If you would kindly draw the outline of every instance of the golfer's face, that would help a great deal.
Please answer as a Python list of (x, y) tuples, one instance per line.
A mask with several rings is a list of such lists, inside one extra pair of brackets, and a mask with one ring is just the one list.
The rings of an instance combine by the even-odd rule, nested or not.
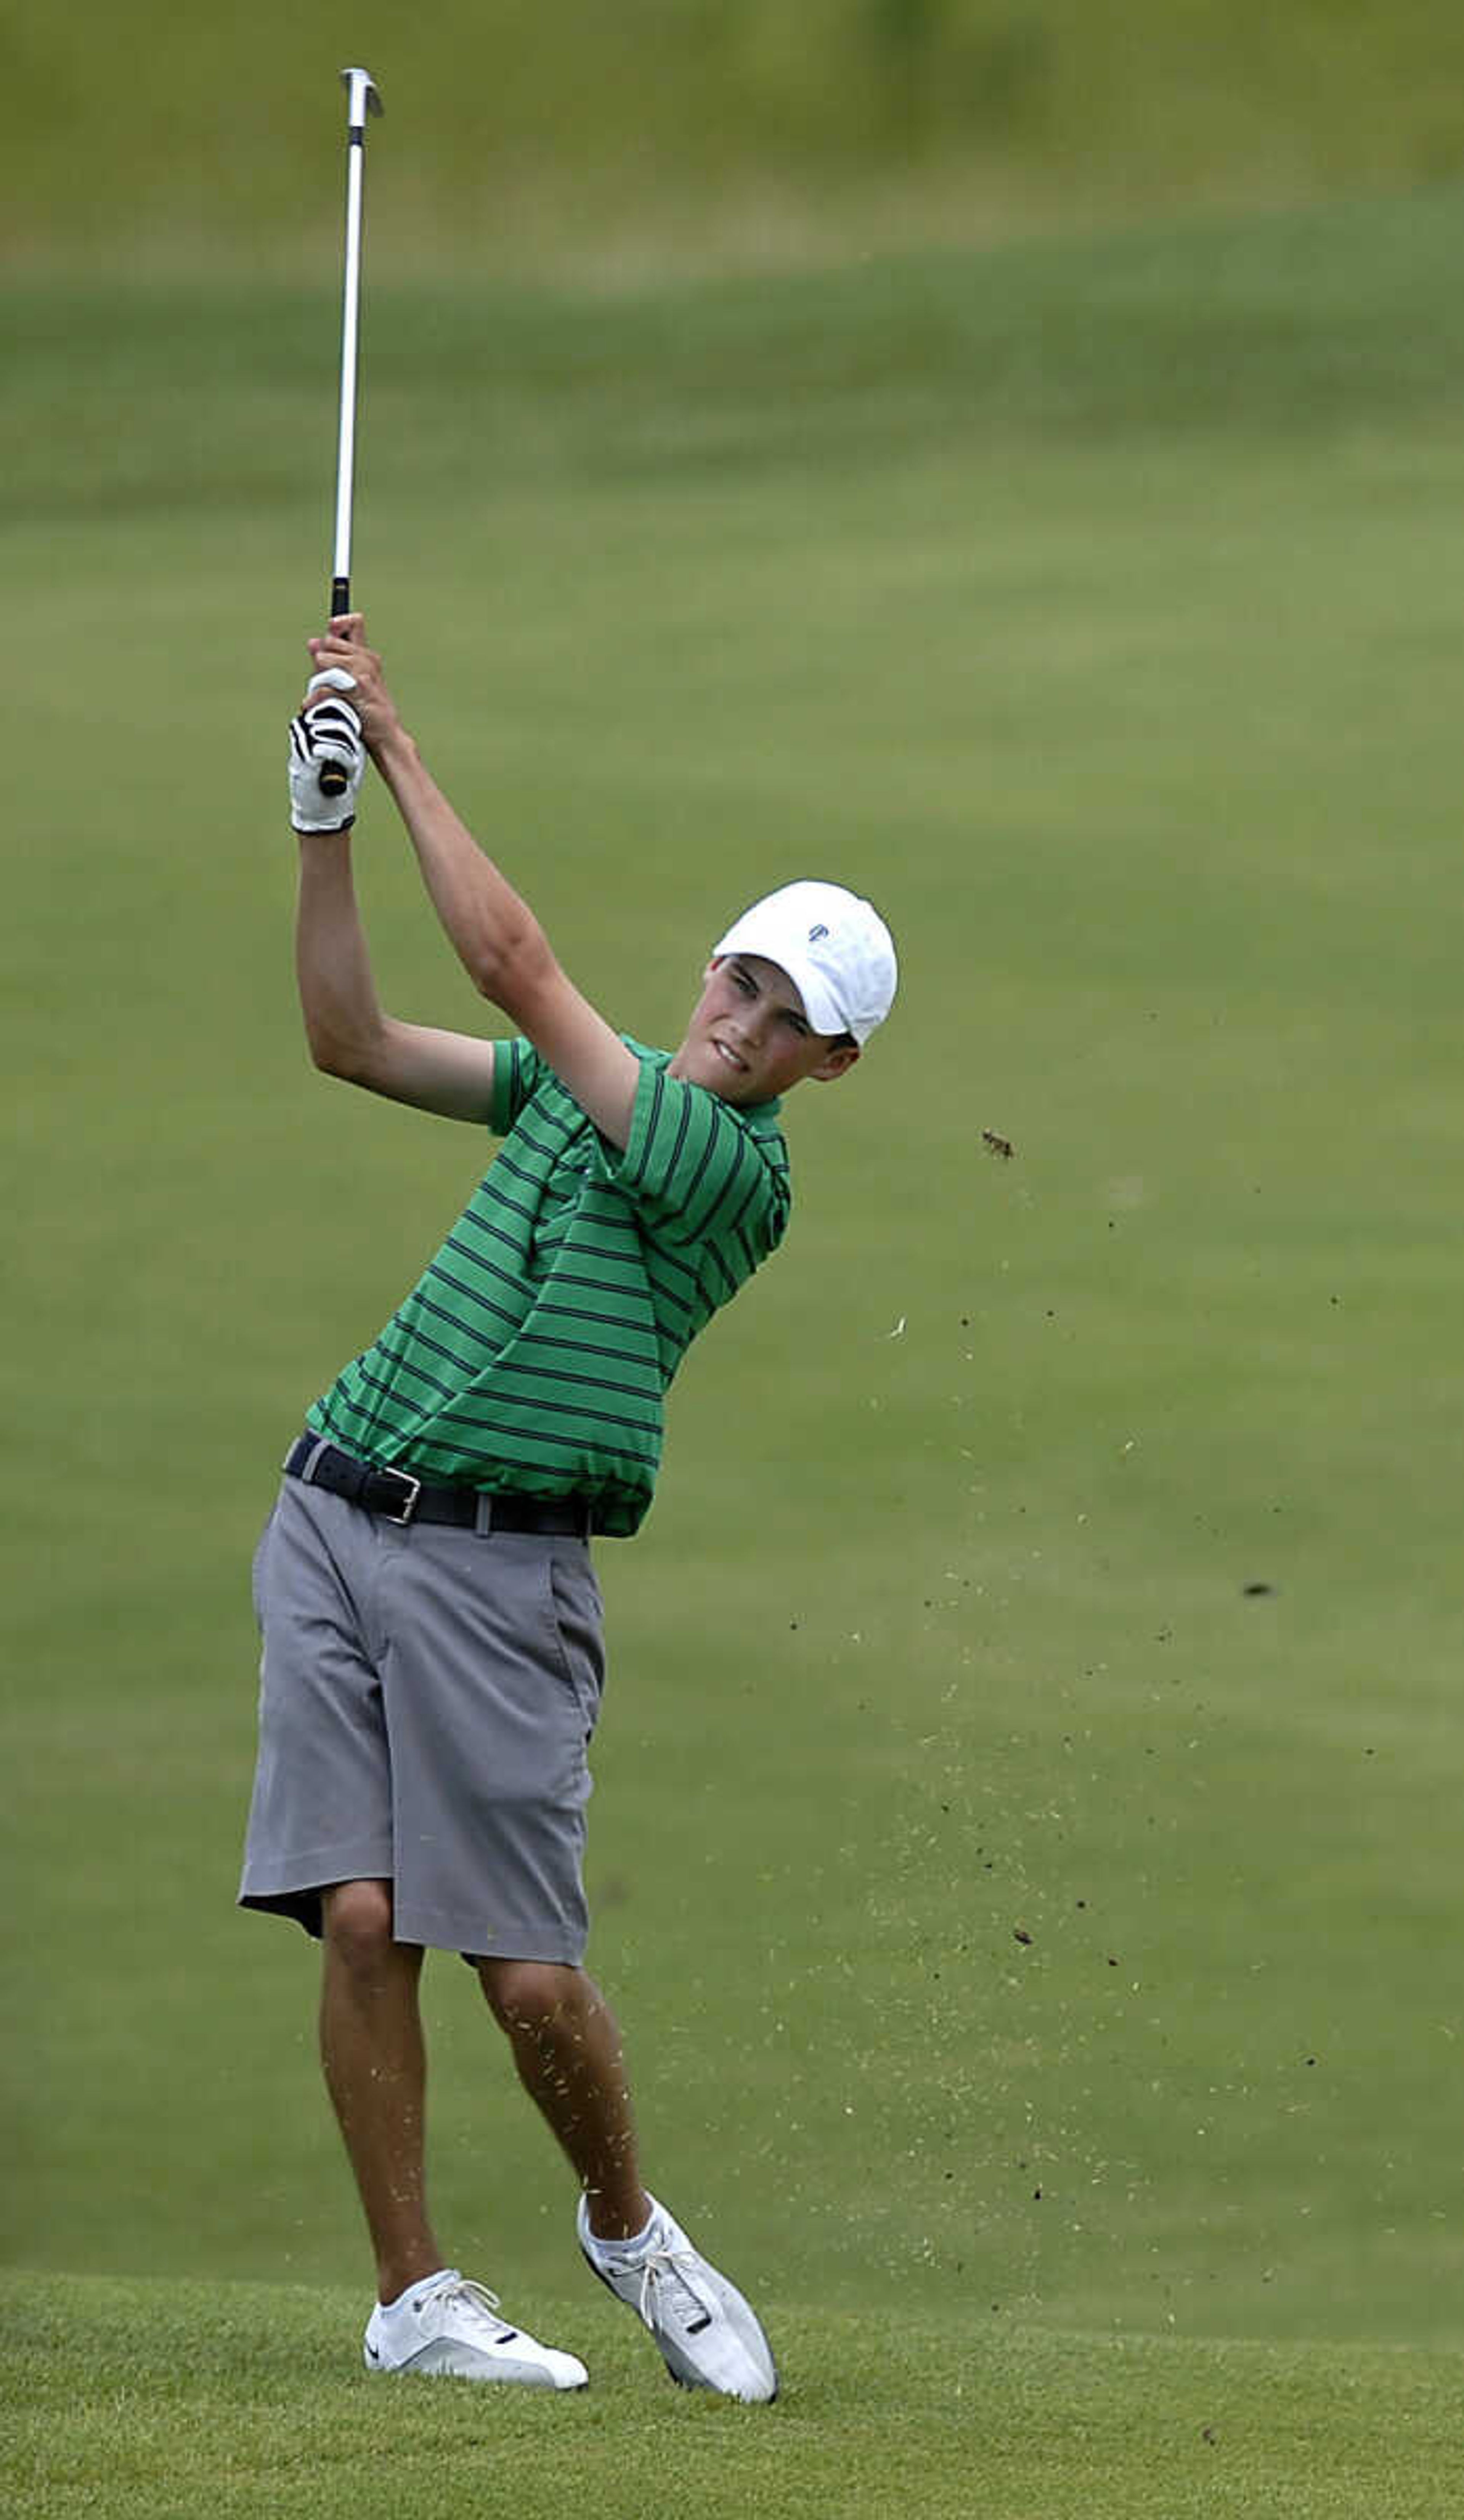
[(796, 985), (778, 966), (761, 957), (737, 953), (709, 966), (701, 997), (693, 1012), (684, 1044), (672, 1063), (672, 1072), (704, 1086), (734, 1104), (753, 1104), (780, 1096), (808, 1075), (838, 1073), (854, 1054), (836, 1050), (833, 1039), (812, 1031)]

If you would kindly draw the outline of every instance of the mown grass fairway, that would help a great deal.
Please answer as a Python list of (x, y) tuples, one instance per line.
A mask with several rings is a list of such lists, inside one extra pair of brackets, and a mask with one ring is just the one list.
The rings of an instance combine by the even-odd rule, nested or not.
[[(786, 2322), (790, 2392), (772, 2432), (670, 2399), (613, 2327), (585, 2408), (506, 2410), (517, 2510), (595, 2496), (669, 2441), (710, 2510), (903, 2508), (1061, 2514), (1443, 2511), (1441, 2428), (1460, 2374), (1457, 1578), (1458, 688), (1464, 547), (1463, 203), (1450, 192), (1388, 206), (598, 300), (423, 287), (368, 299), (357, 583), (429, 757), (611, 1014), (650, 1039), (673, 1034), (725, 915), (787, 874), (834, 872), (882, 900), (904, 949), (904, 1001), (856, 1076), (789, 1106), (800, 1206), (788, 1248), (693, 1355), (673, 1399), (663, 1497), (634, 1551), (602, 1550), (614, 1651), (593, 1834), (597, 1964), (632, 2038), (652, 2181)], [(305, 1071), (293, 1004), (281, 736), (326, 570), (335, 342), (330, 294), (136, 289), (7, 294), (5, 675), (13, 712), (3, 1027), (12, 1179), (10, 1418), (0, 1495), (10, 1650), (11, 1898), (8, 2258), (67, 2354), (116, 2374), (39, 2439), (47, 2510), (87, 2508), (93, 2413), (147, 2389), (149, 2317), (174, 2338), (122, 2510), (275, 2509), (284, 2438), (324, 2512), (389, 2434), (353, 2379), (363, 2257), (313, 2065), (311, 1958), (300, 1937), (231, 1911), (253, 1724), (248, 1554), (303, 1406), (399, 1297), (480, 1160), (472, 1135), (354, 1099)], [(435, 2196), (455, 2250), (532, 2326), (580, 2320), (566, 2187), (455, 1963), (434, 1971)], [(380, 806), (359, 830), (383, 994), (407, 1014), (479, 1021)], [(478, 2415), (436, 2397), (415, 2411), (393, 2509), (478, 2455)], [(298, 2383), (265, 2297), (202, 2282), (297, 2285)], [(162, 2297), (50, 2280), (173, 2278)]]
[(678, 2393), (611, 2309), (567, 2296), (553, 2307), (555, 2327), (595, 2357), (591, 2391), (558, 2399), (416, 2382), (385, 2383), (343, 2369), (339, 2333), (354, 2324), (359, 2296), (344, 2290), (93, 2279), (32, 2279), (24, 2299), (20, 2369), (26, 2409), (0, 2449), (0, 2471), (18, 2508), (44, 2520), (105, 2510), (111, 2520), (185, 2520), (204, 2509), (237, 2520), (288, 2507), (305, 2520), (428, 2520), (449, 2505), (553, 2520), (569, 2505), (622, 2520), (688, 2503), (719, 2520), (796, 2520), (810, 2509), (864, 2520), (916, 2511), (942, 2520), (988, 2513), (991, 2520), (1227, 2520), (1282, 2512), (1288, 2520), (1450, 2520), (1463, 2493), (1455, 2354), (1082, 2336), (1014, 2328), (952, 2369), (945, 2322), (767, 2304), (798, 2376), (775, 2408), (739, 2408)]

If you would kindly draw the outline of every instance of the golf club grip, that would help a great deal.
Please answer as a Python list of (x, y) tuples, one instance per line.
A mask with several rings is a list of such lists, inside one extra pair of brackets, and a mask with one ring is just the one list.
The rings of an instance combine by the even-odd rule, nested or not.
[[(344, 767), (335, 762), (328, 762), (322, 765), (317, 775), (320, 791), (324, 796), (333, 797), (342, 794), (348, 785), (348, 774)], [(349, 579), (343, 576), (335, 576), (332, 582), (330, 613), (333, 619), (349, 611)]]

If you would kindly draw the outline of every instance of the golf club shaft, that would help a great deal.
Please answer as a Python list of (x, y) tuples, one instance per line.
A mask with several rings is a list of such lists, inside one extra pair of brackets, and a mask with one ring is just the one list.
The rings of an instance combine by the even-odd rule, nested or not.
[(348, 133), (344, 268), (343, 299), (341, 380), (332, 603), (332, 614), (347, 609), (351, 552), (356, 390), (357, 386), (361, 222), (364, 123), (352, 125)]
[[(365, 128), (368, 112), (381, 112), (381, 98), (368, 71), (350, 68), (340, 73), (348, 93), (346, 195), (340, 403), (334, 550), (329, 612), (334, 618), (349, 610), (360, 290), (362, 204)], [(347, 784), (344, 770), (328, 762), (318, 774), (323, 794), (340, 794)]]

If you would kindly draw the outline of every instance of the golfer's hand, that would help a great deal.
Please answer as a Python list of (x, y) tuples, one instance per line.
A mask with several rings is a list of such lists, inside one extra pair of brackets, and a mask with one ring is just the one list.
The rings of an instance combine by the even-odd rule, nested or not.
[[(344, 672), (353, 678), (348, 699), (359, 719), (367, 749), (374, 755), (392, 735), (400, 731), (399, 715), (385, 683), (381, 656), (365, 643), (363, 616), (357, 612), (334, 617), (325, 635), (308, 640), (312, 678), (328, 671)], [(313, 705), (307, 695), (303, 707)]]
[(335, 833), (350, 829), (366, 762), (359, 716), (348, 700), (339, 695), (346, 676), (328, 669), (314, 677), (301, 710), (290, 725), (289, 788), (292, 825), (298, 833)]

